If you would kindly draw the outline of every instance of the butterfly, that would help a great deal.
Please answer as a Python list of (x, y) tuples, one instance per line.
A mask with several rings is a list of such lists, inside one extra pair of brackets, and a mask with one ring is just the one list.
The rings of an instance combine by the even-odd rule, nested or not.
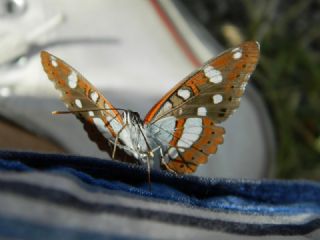
[(116, 108), (90, 83), (76, 70), (59, 58), (45, 51), (41, 52), (42, 65), (49, 78), (60, 92), (62, 100), (68, 108), (68, 112), (72, 112), (83, 124), (90, 139), (96, 143), (101, 150), (105, 151), (115, 159), (147, 166), (158, 164), (163, 169), (180, 174), (191, 173), (195, 172), (199, 164), (205, 164), (209, 156), (217, 151), (218, 145), (222, 144), (225, 131), (223, 127), (217, 125), (225, 120), (238, 108), (247, 83), (257, 64), (260, 53), (259, 42), (249, 41), (224, 52), (217, 57), (207, 61), (204, 65), (181, 81), (168, 92), (156, 103), (142, 120), (137, 112)]

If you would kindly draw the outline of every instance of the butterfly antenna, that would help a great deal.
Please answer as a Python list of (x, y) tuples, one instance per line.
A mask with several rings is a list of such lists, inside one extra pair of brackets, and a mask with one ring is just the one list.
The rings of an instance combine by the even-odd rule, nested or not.
[(118, 108), (96, 108), (94, 109), (88, 109), (78, 110), (62, 111), (52, 111), (52, 115), (68, 114), (75, 113), (79, 113), (93, 111), (111, 110), (126, 111), (127, 111), (126, 109)]
[(51, 114), (54, 115), (67, 114), (72, 113), (74, 112), (68, 111), (52, 111)]

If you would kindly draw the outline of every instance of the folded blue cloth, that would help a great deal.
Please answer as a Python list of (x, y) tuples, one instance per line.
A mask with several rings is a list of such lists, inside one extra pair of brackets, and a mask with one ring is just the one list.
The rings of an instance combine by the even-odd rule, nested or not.
[(10, 239), (22, 238), (27, 239), (50, 239), (58, 239), (61, 235), (65, 239), (180, 239), (238, 239), (249, 235), (253, 239), (271, 235), (272, 239), (298, 237), (312, 239), (320, 239), (320, 183), (308, 181), (256, 180), (200, 178), (193, 176), (180, 176), (164, 171), (151, 170), (151, 192), (147, 180), (147, 172), (145, 168), (119, 162), (86, 157), (52, 154), (44, 154), (25, 152), (3, 152), (0, 155), (0, 236)]

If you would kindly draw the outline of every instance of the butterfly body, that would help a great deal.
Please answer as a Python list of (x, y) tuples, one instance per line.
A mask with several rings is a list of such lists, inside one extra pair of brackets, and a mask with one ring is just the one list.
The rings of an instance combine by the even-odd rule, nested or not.
[(140, 164), (158, 164), (164, 169), (179, 173), (190, 173), (195, 172), (199, 164), (205, 164), (209, 156), (217, 151), (218, 145), (223, 144), (224, 128), (217, 125), (228, 118), (240, 104), (240, 99), (243, 94), (247, 83), (258, 62), (259, 54), (259, 44), (255, 42), (245, 42), (237, 47), (226, 51), (216, 58), (210, 60), (197, 70), (181, 81), (153, 106), (143, 121), (137, 112), (115, 108), (105, 97), (76, 70), (60, 59), (46, 52), (41, 52), (42, 64), (45, 71), (61, 94), (61, 98), (71, 113), (72, 111), (82, 123), (90, 139), (97, 143), (98, 147), (114, 158), (122, 161)]
[[(130, 154), (137, 159), (139, 164), (143, 164), (147, 162), (150, 154), (152, 155), (152, 150), (151, 146), (153, 146), (152, 142), (147, 140), (148, 136), (147, 137), (147, 132), (144, 123), (140, 117), (139, 113), (129, 110), (124, 111), (123, 118), (124, 122), (124, 126), (123, 131), (125, 131), (128, 133), (124, 135), (130, 139), (128, 140), (121, 136), (120, 140), (126, 144), (123, 145), (127, 146), (126, 151)], [(130, 142), (130, 144), (127, 143)]]

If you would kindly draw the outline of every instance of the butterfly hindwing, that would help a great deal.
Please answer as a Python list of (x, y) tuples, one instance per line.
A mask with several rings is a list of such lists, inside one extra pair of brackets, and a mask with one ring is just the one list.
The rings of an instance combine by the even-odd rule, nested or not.
[[(178, 173), (194, 172), (198, 165), (206, 162), (209, 155), (215, 152), (218, 145), (223, 142), (224, 128), (215, 126), (215, 123), (220, 123), (229, 117), (240, 104), (240, 99), (244, 92), (247, 83), (256, 66), (259, 56), (259, 45), (255, 42), (245, 42), (238, 47), (229, 50), (223, 53), (219, 56), (207, 62), (198, 70), (179, 83), (170, 91), (150, 110), (145, 119), (145, 124), (150, 126), (153, 131), (157, 128), (159, 129), (155, 136), (162, 137), (168, 134), (168, 125), (171, 137), (160, 140), (165, 150), (165, 157), (166, 167)], [(190, 128), (189, 122), (197, 123), (197, 127)]]
[(224, 128), (217, 126), (215, 126), (212, 120), (206, 117), (202, 118), (181, 118), (177, 119), (173, 117), (166, 117), (149, 126), (152, 133), (152, 137), (163, 146), (163, 167), (168, 169), (177, 173), (190, 173), (194, 172), (199, 164), (206, 164), (209, 155), (215, 153), (218, 145), (223, 143)]
[[(80, 121), (84, 124), (84, 128), (87, 132), (90, 139), (97, 143), (98, 147), (102, 150), (107, 151), (111, 155), (113, 148), (113, 141), (124, 124), (120, 114), (105, 97), (76, 70), (60, 59), (42, 50), (41, 55), (42, 65), (49, 78), (60, 92), (62, 101), (64, 102), (69, 111), (72, 111)], [(123, 152), (120, 149), (117, 153), (119, 158), (124, 161), (131, 161), (129, 157)], [(125, 128), (121, 133), (124, 138), (126, 133)], [(107, 110), (95, 111), (98, 109), (105, 109)], [(82, 110), (84, 112), (78, 112)]]

